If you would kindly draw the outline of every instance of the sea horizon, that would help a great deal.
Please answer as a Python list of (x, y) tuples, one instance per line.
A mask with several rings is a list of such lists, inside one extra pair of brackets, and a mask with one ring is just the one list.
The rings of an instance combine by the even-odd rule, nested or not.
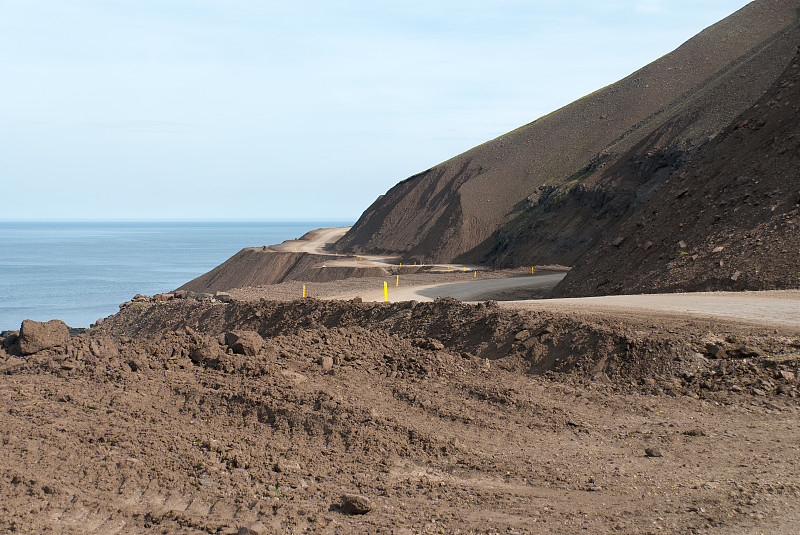
[(120, 304), (138, 293), (149, 295), (171, 291), (220, 264), (244, 247), (268, 245), (299, 237), (312, 229), (350, 225), (353, 221), (312, 219), (267, 220), (199, 220), (0, 220), (0, 331), (17, 330), (24, 319), (40, 321), (59, 319), (76, 328), (86, 328), (97, 320), (117, 312)]

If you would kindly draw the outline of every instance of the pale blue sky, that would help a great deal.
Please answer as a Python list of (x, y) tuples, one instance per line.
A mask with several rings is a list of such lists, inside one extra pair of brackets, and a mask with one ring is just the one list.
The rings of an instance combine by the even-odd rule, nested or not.
[(4, 197), (0, 219), (355, 219), (372, 201), (398, 181), (526, 123), (625, 76), (670, 51), (695, 34), (748, 3), (741, 0), (527, 0), (327, 1), (317, 0), (0, 0), (0, 183)]

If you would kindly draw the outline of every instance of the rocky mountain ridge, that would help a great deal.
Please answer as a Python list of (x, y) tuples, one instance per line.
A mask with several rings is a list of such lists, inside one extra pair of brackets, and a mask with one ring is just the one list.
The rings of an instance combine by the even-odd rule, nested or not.
[(574, 264), (616, 226), (621, 217), (647, 200), (666, 176), (762, 96), (790, 60), (800, 36), (797, 21), (797, 0), (756, 1), (694, 37), (680, 48), (618, 82), (542, 118), (397, 184), (368, 208), (353, 228), (335, 245), (339, 252), (395, 254), (424, 261), (479, 261), (502, 266), (542, 263)]

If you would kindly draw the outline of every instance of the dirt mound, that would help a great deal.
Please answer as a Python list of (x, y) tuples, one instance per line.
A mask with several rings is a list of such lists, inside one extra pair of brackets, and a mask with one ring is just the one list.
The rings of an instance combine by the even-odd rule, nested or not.
[[(709, 333), (690, 325), (680, 336), (652, 326), (643, 333), (639, 330), (593, 319), (576, 318), (570, 315), (504, 310), (492, 301), (473, 306), (447, 297), (431, 302), (371, 303), (306, 299), (302, 300), (218, 303), (187, 300), (149, 303), (139, 307), (128, 307), (105, 321), (99, 330), (112, 337), (158, 338), (186, 330), (224, 339), (228, 345), (242, 336), (234, 334), (239, 331), (253, 332), (268, 340), (318, 330), (346, 333), (334, 342), (308, 344), (302, 338), (290, 343), (298, 351), (345, 359), (347, 355), (337, 354), (350, 329), (389, 336), (398, 341), (410, 340), (414, 347), (431, 350), (445, 350), (468, 359), (503, 361), (505, 368), (537, 374), (556, 372), (584, 376), (604, 373), (619, 383), (665, 378), (672, 380), (684, 374), (686, 362), (696, 364), (699, 354), (717, 358), (708, 348)], [(776, 345), (772, 336), (739, 338), (726, 332), (714, 335), (715, 343), (727, 353), (740, 358), (794, 353), (793, 338)], [(393, 361), (406, 359), (391, 355), (391, 346), (383, 358)], [(366, 358), (378, 357), (382, 351), (376, 347)], [(319, 350), (329, 345), (331, 354)]]
[(291, 281), (326, 282), (354, 277), (366, 277), (388, 275), (387, 271), (378, 266), (346, 266), (328, 265), (337, 257), (300, 252), (277, 252), (264, 247), (261, 248), (245, 248), (219, 266), (183, 285), (178, 289), (200, 293), (210, 293), (238, 288)]
[[(569, 214), (548, 222), (557, 226), (553, 233), (544, 230), (535, 236), (540, 245), (529, 251), (500, 255), (495, 245), (522, 243), (513, 237), (525, 234), (525, 227), (535, 223), (539, 210), (531, 210), (548, 188), (580, 181), (598, 165), (611, 162), (678, 116), (690, 118), (674, 135), (670, 147), (689, 152), (726, 126), (735, 117), (753, 103), (780, 73), (793, 52), (798, 38), (796, 10), (800, 5), (796, 0), (756, 1), (688, 41), (678, 49), (620, 81), (536, 121), (397, 184), (365, 211), (354, 227), (334, 246), (337, 251), (394, 254), (427, 262), (456, 261), (477, 261), (492, 253), (491, 260), (512, 263), (571, 263), (591, 246), (604, 231), (590, 223), (594, 213), (590, 202), (586, 213)], [(589, 219), (582, 224), (570, 226), (570, 215)]]
[(800, 57), (799, 53), (759, 101), (683, 165), (675, 169), (655, 192), (557, 287), (554, 293), (566, 296), (675, 291), (788, 289), (800, 287), (800, 274), (797, 269), (800, 246), (800, 181), (797, 174), (800, 157), (798, 139), (800, 132)]
[(0, 402), (7, 413), (0, 421), (0, 531), (20, 533), (247, 533), (272, 532), (397, 533), (516, 532), (573, 533), (582, 527), (596, 533), (639, 533), (660, 525), (668, 532), (703, 531), (709, 527), (790, 526), (800, 484), (792, 470), (796, 456), (797, 339), (790, 336), (699, 323), (677, 335), (669, 322), (656, 327), (575, 317), (507, 312), (490, 303), (472, 307), (452, 300), (384, 305), (314, 301), (211, 304), (181, 300), (134, 305), (86, 333), (74, 333), (66, 344), (21, 358), (10, 339), (0, 339)]

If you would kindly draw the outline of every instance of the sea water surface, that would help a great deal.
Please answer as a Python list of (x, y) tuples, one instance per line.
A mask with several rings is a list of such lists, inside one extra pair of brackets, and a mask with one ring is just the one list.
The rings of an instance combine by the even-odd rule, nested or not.
[(171, 291), (223, 262), (242, 248), (273, 244), (296, 238), (315, 228), (343, 226), (353, 223), (338, 221), (292, 221), (288, 222), (0, 222), (0, 330), (18, 330), (23, 319), (42, 321), (61, 319), (72, 327), (87, 327), (98, 319), (117, 312), (120, 304), (138, 293), (148, 295)]

